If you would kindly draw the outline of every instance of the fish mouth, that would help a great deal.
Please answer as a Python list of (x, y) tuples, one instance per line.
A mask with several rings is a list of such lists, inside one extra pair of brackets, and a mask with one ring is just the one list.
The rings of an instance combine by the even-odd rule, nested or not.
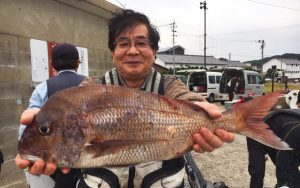
[(43, 159), (37, 156), (24, 154), (20, 154), (22, 158), (29, 160), (29, 161), (34, 162), (38, 160), (43, 160)]

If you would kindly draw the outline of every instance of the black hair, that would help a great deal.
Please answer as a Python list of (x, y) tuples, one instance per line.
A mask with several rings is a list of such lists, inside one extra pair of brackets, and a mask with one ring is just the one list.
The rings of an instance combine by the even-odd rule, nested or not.
[(116, 37), (117, 37), (126, 29), (130, 27), (134, 26), (138, 24), (145, 24), (148, 30), (149, 34), (149, 39), (152, 50), (153, 48), (156, 52), (159, 48), (158, 43), (160, 39), (159, 33), (155, 26), (151, 24), (147, 16), (139, 12), (129, 9), (124, 9), (122, 10), (114, 13), (112, 18), (109, 21), (108, 25), (109, 33), (109, 37), (108, 46), (112, 52), (113, 51), (115, 50), (115, 43)]
[(72, 44), (62, 43), (64, 44), (59, 44), (52, 49), (52, 64), (54, 69), (58, 71), (62, 70), (71, 69), (76, 69), (78, 68), (78, 64), (79, 56), (78, 51), (75, 46), (72, 45)]

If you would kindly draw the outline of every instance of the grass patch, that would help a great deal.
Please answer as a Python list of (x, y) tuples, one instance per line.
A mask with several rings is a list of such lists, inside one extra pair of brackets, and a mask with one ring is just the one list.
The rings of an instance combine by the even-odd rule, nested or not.
[[(300, 83), (289, 83), (287, 84), (288, 90), (300, 90)], [(274, 83), (274, 91), (284, 91), (285, 89), (285, 84), (281, 83)], [(272, 84), (271, 82), (267, 82), (266, 84), (265, 82), (265, 93), (269, 93), (272, 92)]]

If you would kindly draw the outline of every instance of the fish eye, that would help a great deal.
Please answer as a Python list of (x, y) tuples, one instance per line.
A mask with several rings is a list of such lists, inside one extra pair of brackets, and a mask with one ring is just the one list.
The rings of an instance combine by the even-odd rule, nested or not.
[(46, 126), (40, 126), (39, 128), (39, 132), (43, 135), (48, 135), (50, 132), (50, 128)]

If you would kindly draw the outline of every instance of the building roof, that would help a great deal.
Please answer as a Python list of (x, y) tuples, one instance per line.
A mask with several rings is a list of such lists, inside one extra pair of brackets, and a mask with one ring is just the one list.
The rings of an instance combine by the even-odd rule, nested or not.
[[(175, 55), (175, 63), (178, 65), (204, 65), (204, 56), (198, 55)], [(225, 65), (228, 63), (219, 60), (217, 59), (212, 56), (207, 56), (206, 59), (206, 64), (209, 65)], [(157, 54), (158, 59), (159, 58), (166, 63), (169, 63), (167, 64), (173, 63), (173, 55), (167, 54)]]
[(276, 59), (290, 65), (293, 64), (295, 64), (300, 65), (300, 60), (296, 59)]
[(238, 61), (225, 61), (223, 62), (227, 64), (227, 66), (232, 67), (245, 67), (245, 66), (242, 62)]
[[(159, 53), (169, 52), (173, 51), (173, 47), (167, 47), (165, 48), (161, 48), (156, 52)], [(179, 48), (183, 49), (184, 50), (186, 49), (179, 45), (176, 46), (174, 46), (174, 49)]]

